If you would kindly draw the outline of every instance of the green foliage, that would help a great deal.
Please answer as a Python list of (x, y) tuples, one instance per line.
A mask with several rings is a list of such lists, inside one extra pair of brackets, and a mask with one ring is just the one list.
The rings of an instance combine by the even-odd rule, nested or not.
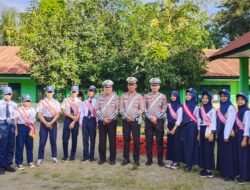
[(220, 11), (215, 15), (213, 24), (215, 28), (219, 31), (220, 36), (219, 38), (221, 39), (220, 43), (226, 43), (234, 40), (245, 33), (249, 31), (250, 31), (250, 1), (248, 0), (222, 0), (220, 4)]
[(205, 71), (205, 65), (206, 61), (202, 53), (202, 48), (207, 40), (209, 35), (206, 28), (207, 18), (206, 14), (202, 12), (198, 5), (188, 1), (181, 4), (174, 0), (165, 0), (163, 4), (153, 3), (144, 5), (138, 0), (85, 0), (83, 1), (79, 0), (66, 3), (61, 0), (41, 0), (37, 6), (33, 6), (30, 10), (22, 15), (18, 41), (19, 45), (22, 46), (21, 56), (27, 61), (32, 63), (31, 72), (33, 77), (42, 85), (48, 84), (52, 84), (60, 89), (64, 88), (71, 84), (80, 84), (84, 87), (94, 84), (100, 87), (102, 81), (107, 78), (114, 80), (116, 88), (126, 90), (125, 79), (129, 76), (137, 76), (140, 82), (139, 87), (140, 91), (146, 91), (148, 84), (148, 80), (152, 77), (161, 77), (164, 87), (173, 88), (196, 86), (201, 76)]
[(2, 12), (2, 15), (0, 19), (0, 44), (3, 45), (15, 45), (15, 41), (17, 30), (18, 14), (16, 10), (14, 9), (7, 9)]

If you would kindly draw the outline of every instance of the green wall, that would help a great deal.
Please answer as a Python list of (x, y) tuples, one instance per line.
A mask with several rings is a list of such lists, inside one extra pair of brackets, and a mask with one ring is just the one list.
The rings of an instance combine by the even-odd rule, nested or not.
[(30, 94), (32, 98), (32, 101), (35, 102), (36, 100), (36, 85), (35, 81), (34, 81), (27, 77), (28, 78), (24, 77), (14, 78), (15, 77), (11, 78), (6, 78), (0, 77), (0, 82), (1, 84), (6, 83), (13, 83), (20, 84), (21, 89), (21, 93), (20, 96), (22, 96), (24, 94)]

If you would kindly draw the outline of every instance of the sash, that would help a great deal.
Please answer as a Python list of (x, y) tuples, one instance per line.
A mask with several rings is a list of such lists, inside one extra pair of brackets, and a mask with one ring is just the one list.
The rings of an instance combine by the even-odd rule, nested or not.
[(115, 94), (113, 94), (111, 98), (109, 100), (105, 105), (101, 111), (102, 113), (105, 112), (108, 106), (114, 98), (115, 96)]
[(182, 104), (184, 105), (182, 106), (184, 111), (187, 115), (191, 121), (197, 124), (197, 119), (196, 118), (190, 110), (186, 104)]
[(29, 136), (32, 136), (30, 137), (35, 138), (36, 134), (35, 132), (35, 128), (34, 124), (30, 119), (25, 109), (24, 109), (20, 107), (19, 109), (18, 107), (18, 111), (23, 120), (27, 126), (30, 130), (29, 132)]
[(96, 112), (93, 106), (92, 107), (92, 103), (91, 105), (88, 100), (85, 100), (84, 103), (85, 105), (91, 113), (92, 118), (93, 117), (96, 117)]
[(220, 121), (225, 125), (226, 123), (227, 117), (223, 115), (220, 109), (217, 110), (217, 115)]
[(53, 106), (48, 102), (50, 101), (48, 101), (45, 99), (41, 101), (41, 102), (46, 110), (50, 112), (50, 113), (54, 118), (57, 114), (56, 111)]
[(138, 96), (139, 95), (136, 95), (129, 104), (126, 110), (126, 113), (128, 113), (135, 101)]
[(73, 110), (73, 115), (76, 116), (78, 115), (78, 110), (79, 108), (77, 104), (68, 97), (67, 99), (66, 99), (68, 103)]
[(149, 111), (155, 104), (162, 96), (162, 94), (160, 94), (152, 103), (149, 107), (148, 110)]
[(245, 130), (245, 124), (239, 119), (238, 114), (237, 112), (236, 119), (236, 123), (239, 129), (243, 131)]
[(171, 117), (175, 119), (176, 121), (177, 119), (177, 114), (174, 110), (171, 104), (168, 104), (168, 106), (170, 113)]
[(211, 121), (210, 123), (211, 120), (209, 116), (206, 112), (203, 106), (199, 109), (201, 110), (201, 114), (203, 122), (205, 122), (205, 123), (207, 126), (208, 127), (212, 126), (211, 125)]

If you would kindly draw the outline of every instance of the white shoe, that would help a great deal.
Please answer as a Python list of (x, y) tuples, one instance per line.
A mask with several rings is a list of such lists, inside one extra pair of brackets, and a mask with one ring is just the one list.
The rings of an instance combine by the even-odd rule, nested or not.
[(31, 162), (32, 163), (28, 163), (29, 168), (35, 168), (35, 165)]
[(37, 164), (37, 166), (41, 166), (43, 160), (42, 159), (38, 159)]
[(17, 165), (17, 169), (20, 170), (20, 171), (25, 169), (23, 165), (22, 164), (18, 164), (20, 165)]
[(57, 158), (53, 157), (52, 158), (52, 163), (58, 163), (58, 162)]
[(174, 170), (178, 169), (179, 165), (178, 163), (173, 163), (170, 168)]
[(171, 168), (171, 167), (173, 163), (172, 161), (170, 162), (169, 163), (165, 165), (165, 167), (170, 168)]

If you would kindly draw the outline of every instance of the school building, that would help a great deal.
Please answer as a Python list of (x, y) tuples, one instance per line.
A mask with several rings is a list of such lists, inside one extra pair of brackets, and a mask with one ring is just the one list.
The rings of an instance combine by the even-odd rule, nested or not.
[[(20, 47), (12, 46), (0, 46), (0, 86), (8, 85), (12, 87), (13, 91), (13, 99), (19, 103), (23, 94), (29, 93), (32, 97), (32, 101), (37, 102), (43, 97), (44, 91), (44, 87), (42, 87), (33, 80), (30, 75), (29, 70), (29, 65), (22, 60), (18, 55), (18, 51), (20, 50)], [(219, 103), (217, 94), (220, 89), (225, 88), (229, 89), (231, 92), (231, 98), (234, 103), (235, 101), (235, 96), (240, 90), (240, 85), (239, 81), (240, 73), (239, 59), (218, 59), (211, 61), (207, 63), (207, 73), (205, 74), (203, 79), (200, 83), (200, 88), (197, 90), (200, 91), (206, 89), (210, 91), (214, 94), (214, 103)], [(218, 50), (204, 50), (207, 57), (209, 57)], [(65, 96), (67, 92), (65, 91), (56, 92), (59, 99)], [(182, 97), (183, 99), (184, 90), (182, 90)]]

